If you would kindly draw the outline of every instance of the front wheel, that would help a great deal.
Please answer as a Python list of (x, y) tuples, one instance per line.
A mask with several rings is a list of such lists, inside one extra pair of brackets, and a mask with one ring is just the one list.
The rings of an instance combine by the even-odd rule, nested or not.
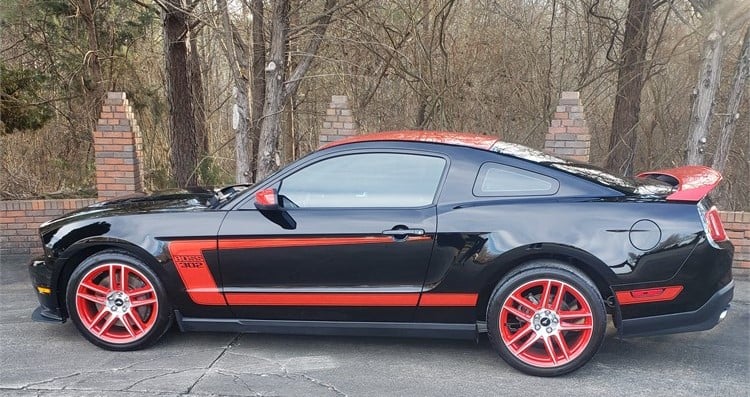
[(574, 371), (590, 360), (602, 344), (606, 328), (606, 312), (603, 301), (594, 284), (583, 274), (576, 269), (565, 265), (553, 263), (540, 263), (524, 267), (510, 274), (498, 284), (490, 299), (487, 316), (489, 339), (501, 357), (512, 366), (528, 374), (539, 376), (556, 376)]
[(74, 270), (69, 281), (66, 294), (68, 311), (72, 320), (81, 333), (93, 344), (109, 350), (137, 350), (148, 346), (160, 338), (168, 329), (172, 320), (171, 313), (164, 290), (158, 278), (142, 261), (121, 251), (108, 250), (96, 254), (86, 259)]

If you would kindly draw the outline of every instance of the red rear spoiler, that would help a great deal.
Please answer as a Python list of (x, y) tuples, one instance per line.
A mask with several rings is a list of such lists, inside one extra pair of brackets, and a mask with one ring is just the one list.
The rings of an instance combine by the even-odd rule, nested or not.
[(665, 199), (672, 201), (687, 201), (698, 202), (703, 198), (718, 185), (722, 178), (721, 174), (717, 171), (711, 168), (703, 166), (685, 166), (676, 168), (644, 172), (638, 175), (638, 177), (657, 179), (671, 184), (678, 189)]

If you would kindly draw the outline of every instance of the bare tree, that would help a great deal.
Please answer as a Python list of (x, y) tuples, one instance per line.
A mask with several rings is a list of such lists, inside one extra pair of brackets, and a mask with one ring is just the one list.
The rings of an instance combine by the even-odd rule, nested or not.
[(704, 164), (705, 160), (704, 146), (708, 139), (712, 120), (716, 93), (721, 79), (722, 65), (725, 42), (724, 24), (720, 15), (714, 8), (718, 2), (714, 0), (689, 0), (695, 9), (710, 24), (708, 33), (704, 43), (700, 70), (697, 83), (693, 92), (694, 97), (691, 111), (688, 135), (686, 158), (686, 164)]
[(607, 168), (618, 171), (623, 174), (628, 175), (633, 173), (634, 158), (637, 148), (637, 131), (639, 124), (642, 88), (644, 84), (650, 20), (654, 8), (653, 0), (630, 0), (626, 20), (626, 24), (618, 73), (617, 87), (612, 122), (612, 130), (609, 142), (609, 153), (606, 164)]
[(721, 121), (721, 127), (718, 146), (714, 155), (712, 167), (718, 171), (723, 172), (727, 164), (736, 126), (740, 115), (739, 110), (740, 103), (742, 102), (743, 94), (748, 88), (747, 81), (750, 71), (750, 26), (748, 26), (745, 31), (741, 49), (738, 58), (727, 105), (727, 111)]
[(195, 46), (191, 44), (191, 37), (194, 32), (190, 15), (201, 0), (195, 0), (188, 4), (180, 0), (167, 0), (163, 3), (162, 16), (164, 35), (166, 83), (169, 108), (170, 152), (170, 160), (172, 171), (178, 185), (182, 187), (196, 185), (198, 181), (197, 171), (201, 154), (206, 145), (204, 120), (198, 120), (201, 113), (202, 92), (194, 92), (202, 89), (201, 77), (191, 57), (197, 57)]
[[(263, 0), (251, 0), (250, 5), (251, 13), (253, 17), (252, 32), (252, 75), (251, 122), (250, 131), (251, 141), (253, 145), (258, 145), (260, 138), (261, 124), (264, 106), (265, 106), (265, 84), (266, 44), (264, 20), (264, 5)], [(249, 170), (251, 170), (253, 180), (257, 181), (257, 158), (253, 154), (252, 150), (249, 148)]]
[(235, 131), (235, 147), (236, 161), (235, 182), (240, 183), (247, 183), (251, 181), (251, 162), (252, 144), (250, 132), (251, 124), (251, 119), (249, 99), (250, 83), (250, 68), (248, 63), (249, 57), (248, 48), (234, 23), (232, 22), (226, 0), (215, 0), (221, 14), (224, 34), (223, 47), (229, 64), (233, 87), (234, 102), (233, 111), (233, 127)]
[(296, 67), (287, 80), (285, 75), (286, 67), (286, 53), (289, 30), (290, 0), (279, 0), (274, 3), (271, 18), (271, 41), (269, 51), (269, 59), (265, 68), (265, 103), (263, 112), (257, 158), (257, 179), (261, 179), (278, 169), (280, 163), (279, 142), (281, 134), (281, 114), (283, 110), (283, 104), (287, 102), (288, 98), (296, 93), (302, 79), (310, 67), (314, 56), (319, 48), (337, 5), (336, 0), (326, 0), (323, 10), (319, 17), (312, 19), (316, 21), (312, 31), (312, 35), (302, 56)]

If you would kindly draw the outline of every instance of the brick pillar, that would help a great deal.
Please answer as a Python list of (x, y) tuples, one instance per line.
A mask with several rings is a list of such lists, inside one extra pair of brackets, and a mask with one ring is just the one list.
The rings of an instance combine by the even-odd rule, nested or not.
[(320, 131), (319, 136), (319, 144), (322, 145), (348, 137), (358, 135), (358, 124), (354, 121), (351, 109), (349, 105), (347, 96), (343, 95), (334, 95), (326, 112), (325, 118), (323, 123), (323, 127)]
[(132, 194), (143, 191), (143, 182), (141, 170), (142, 164), (142, 143), (140, 135), (140, 131), (131, 108), (124, 92), (108, 92), (102, 108), (100, 118), (93, 133), (95, 153), (96, 178), (99, 201)]
[(545, 141), (544, 148), (545, 152), (564, 158), (585, 162), (589, 162), (591, 137), (585, 121), (584, 112), (579, 92), (562, 92), (560, 100), (553, 117)]

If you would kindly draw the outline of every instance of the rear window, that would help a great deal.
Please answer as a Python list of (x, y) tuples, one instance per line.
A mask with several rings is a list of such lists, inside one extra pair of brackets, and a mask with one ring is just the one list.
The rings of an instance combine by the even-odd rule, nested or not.
[(626, 194), (651, 195), (661, 196), (670, 194), (673, 190), (672, 186), (659, 180), (642, 178), (634, 178), (615, 175), (599, 167), (590, 164), (577, 162), (556, 157), (535, 149), (517, 144), (505, 142), (497, 142), (490, 150), (557, 169), (611, 188)]
[(547, 195), (555, 194), (559, 188), (559, 184), (557, 180), (543, 175), (513, 167), (508, 166), (495, 163), (484, 163), (480, 169), (474, 185), (473, 192), (475, 196), (514, 196)]

